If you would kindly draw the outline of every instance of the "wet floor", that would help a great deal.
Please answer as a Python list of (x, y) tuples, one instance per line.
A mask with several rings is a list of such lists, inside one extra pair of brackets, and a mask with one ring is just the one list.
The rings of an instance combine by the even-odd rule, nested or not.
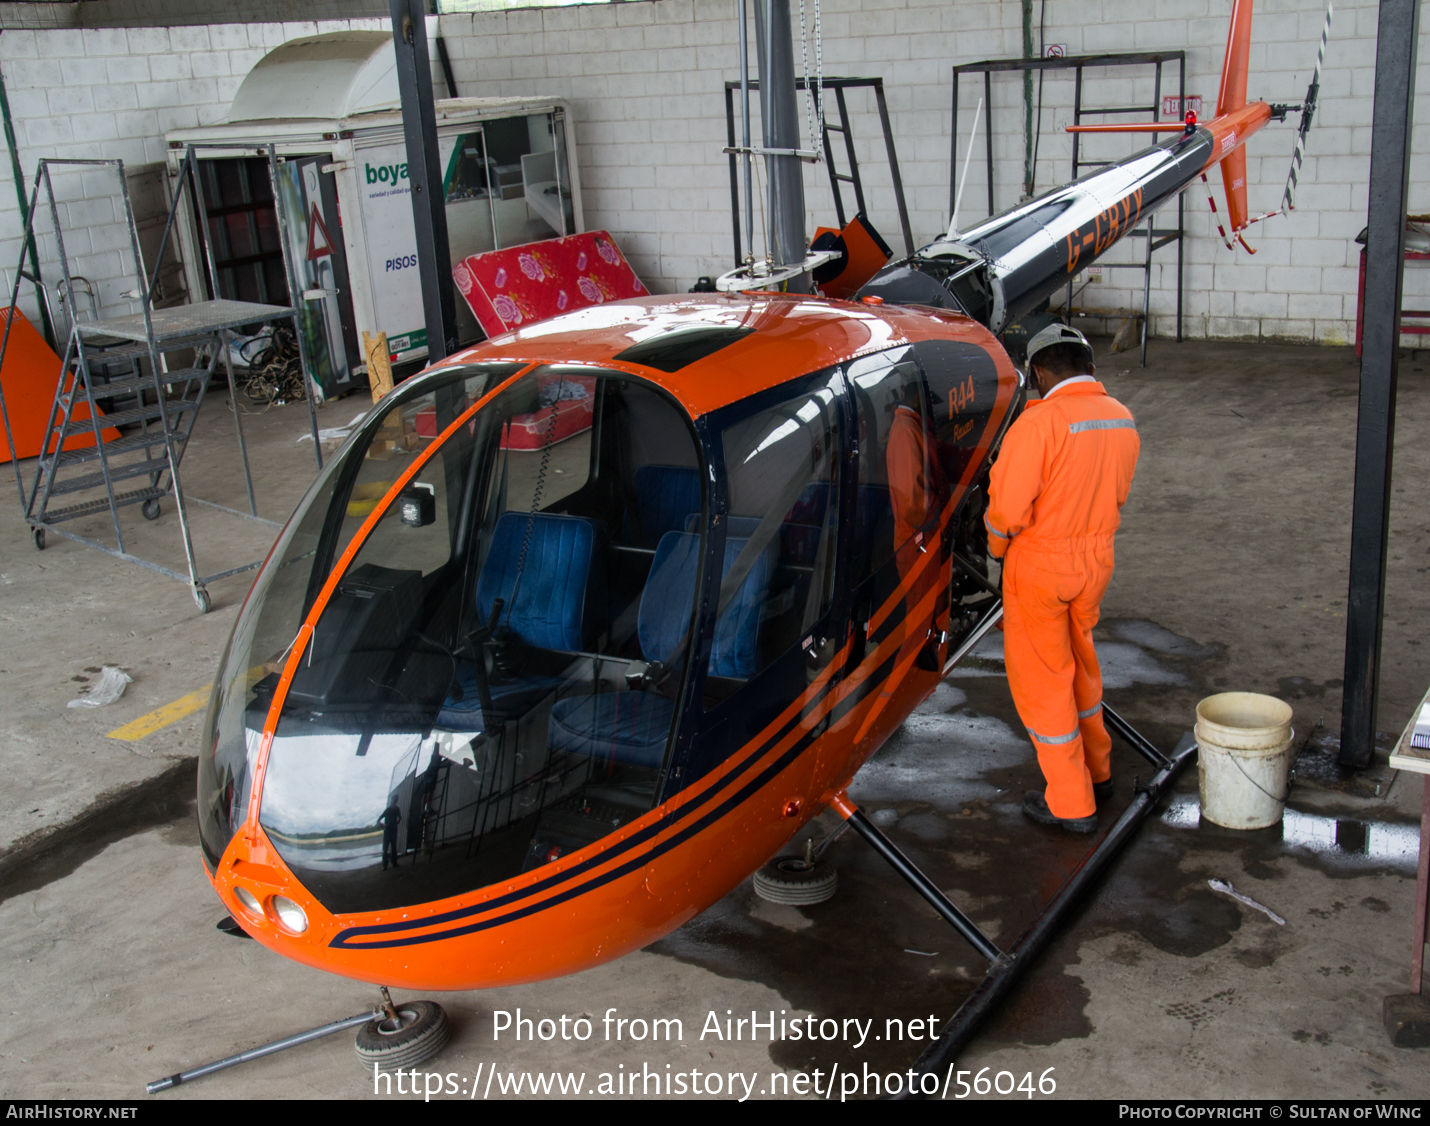
[[(1208, 879), (1278, 878), (1288, 863), (1334, 881), (1394, 874), (1413, 880), (1419, 826), (1403, 819), (1320, 811), (1327, 797), (1366, 796), (1364, 783), (1348, 788), (1337, 771), (1317, 762), (1294, 787), (1283, 824), (1253, 833), (1223, 829), (1200, 818), (1194, 760), (1044, 957), (984, 1030), (983, 1042), (1047, 1046), (1092, 1035), (1091, 993), (1083, 977), (1069, 970), (1083, 944), (1118, 938), (1111, 960), (1133, 974), (1148, 950), (1190, 963), (1230, 946), (1240, 967), (1269, 968), (1290, 946), (1282, 927), (1243, 942), (1247, 907), (1209, 887)], [(994, 633), (955, 671), (855, 779), (850, 797), (1001, 946), (1009, 946), (1085, 854), (1092, 840), (1031, 823), (1021, 815), (1021, 796), (1042, 784), (1032, 747), (1021, 731), (1002, 672), (1001, 635)], [(861, 839), (849, 832), (827, 850), (841, 881), (834, 899), (805, 909), (759, 901), (748, 881), (699, 918), (648, 949), (733, 979), (766, 982), (797, 1006), (839, 1018), (882, 1014), (905, 1019), (931, 1012), (950, 1015), (982, 977), (983, 962)], [(1145, 732), (1169, 751), (1180, 733), (1166, 718), (1181, 713), (1190, 729), (1196, 699), (1216, 691), (1222, 648), (1175, 635), (1150, 621), (1107, 621), (1096, 633), (1108, 703), (1130, 715), (1159, 711), (1164, 719)], [(885, 1041), (874, 1044), (774, 1045), (770, 1057), (783, 1066), (908, 1067), (919, 1048)], [(1114, 736), (1115, 797), (1098, 812), (1104, 828), (1117, 818), (1151, 767)], [(1356, 898), (1372, 918), (1390, 908), (1372, 893)], [(1187, 1002), (1192, 1023), (1222, 1003)], [(1340, 892), (1307, 910), (1344, 911)], [(836, 824), (827, 814), (808, 835), (818, 839)]]
[[(1108, 1090), (1149, 1094), (1424, 1094), (1416, 1058), (1386, 1048), (1378, 1025), (1379, 997), (1401, 987), (1403, 940), (1384, 937), (1407, 926), (1418, 828), (1388, 803), (1316, 768), (1299, 777), (1282, 825), (1252, 833), (1222, 829), (1200, 818), (1193, 764), (959, 1060), (961, 1067), (1005, 1067), (1018, 1076), (1055, 1067), (1065, 1094), (1096, 1097)], [(692, 922), (639, 954), (563, 981), (443, 998), (458, 1030), (443, 1066), (475, 1066), (490, 1055), (489, 1008), (518, 1004), (538, 1012), (596, 1011), (649, 995), (696, 1026), (707, 1006), (869, 1021), (867, 1038), (737, 1044), (720, 1055), (792, 1070), (906, 1070), (926, 1044), (887, 1035), (916, 1021), (940, 1028), (981, 979), (982, 961), (857, 836), (845, 832), (826, 852), (841, 881), (832, 901), (803, 908), (764, 903), (748, 881)], [(1041, 785), (1034, 755), (1011, 706), (996, 635), (942, 685), (859, 775), (850, 793), (892, 839), (1001, 946), (1010, 945), (1089, 849), (1091, 840), (1027, 822), (1019, 810), (1023, 792)], [(0, 914), (18, 907), (35, 933), (14, 929), (9, 943), (27, 964), (64, 950), (77, 923), (62, 917), (79, 881), (95, 895), (174, 862), (190, 876), (175, 954), (221, 970), (208, 986), (189, 981), (179, 1016), (144, 1034), (155, 1042), (126, 1062), (121, 1083), (195, 1061), (192, 1044), (212, 1036), (218, 1054), (265, 1039), (274, 1029), (223, 1002), (222, 1028), (212, 1023), (213, 990), (272, 980), (268, 1004), (286, 1032), (361, 1007), (360, 987), (288, 963), (212, 930), (221, 911), (199, 875), (187, 781), (176, 777), (94, 833), (75, 830), (42, 866), (0, 874)], [(1112, 621), (1098, 631), (1109, 701), (1169, 749), (1220, 672), (1222, 651), (1141, 621)], [(325, 1042), (214, 1080), (196, 1094), (225, 1095), (269, 1075), (286, 1091), (349, 1097), (365, 1092), (342, 1045)], [(95, 960), (73, 998), (151, 1025), (139, 982), (170, 971), (157, 947), (148, 970), (131, 961), (122, 981)], [(1105, 825), (1115, 820), (1150, 767), (1114, 739), (1115, 796), (1099, 813)], [(155, 940), (147, 923), (130, 927), (112, 906), (104, 909), (104, 940), (130, 951)], [(544, 1067), (549, 1057), (504, 1044), (501, 1059)], [(665, 1050), (671, 1058), (716, 1057), (702, 1042)], [(117, 1080), (97, 1076), (85, 1087), (53, 1087), (113, 1095)], [(125, 861), (135, 849), (171, 853), (173, 861)], [(1260, 909), (1211, 888), (1211, 880), (1230, 882)], [(838, 825), (828, 812), (805, 835), (820, 840)], [(1259, 1054), (1269, 1060), (1243, 1074), (1240, 1062)], [(1177, 1074), (1153, 1083), (1138, 1068)], [(0, 1074), (13, 1061), (0, 1036)], [(646, 1048), (623, 1047), (633, 1068)], [(64, 962), (39, 973), (74, 975)], [(76, 1009), (66, 1028), (89, 1020)]]

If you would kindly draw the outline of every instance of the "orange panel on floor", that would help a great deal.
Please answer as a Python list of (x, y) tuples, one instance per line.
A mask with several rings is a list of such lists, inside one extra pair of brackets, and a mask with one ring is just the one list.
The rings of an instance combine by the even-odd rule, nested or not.
[[(23, 314), (15, 309), (16, 314), (0, 371), (0, 382), (17, 455), (22, 458), (34, 457), (40, 454), (62, 362)], [(90, 432), (70, 435), (65, 449), (85, 448), (94, 445), (94, 434)], [(81, 420), (89, 418), (88, 404), (82, 401), (76, 405), (73, 418)], [(0, 464), (10, 461), (9, 444), (0, 444)], [(120, 433), (112, 428), (104, 431), (105, 440), (114, 440)], [(0, 333), (9, 315), (9, 310), (0, 309)]]

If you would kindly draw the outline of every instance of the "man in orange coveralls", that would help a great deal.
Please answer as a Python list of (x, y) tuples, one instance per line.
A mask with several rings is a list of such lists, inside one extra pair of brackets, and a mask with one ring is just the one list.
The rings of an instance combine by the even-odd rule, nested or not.
[(1006, 668), (1015, 706), (1034, 743), (1047, 788), (1026, 794), (1022, 809), (1031, 819), (1079, 833), (1096, 829), (1096, 798), (1111, 796), (1110, 741), (1101, 715), (1102, 683), (1091, 634), (1114, 566), (1113, 540), (1134, 474), (1140, 444), (1132, 414), (1095, 380), (1092, 349), (1080, 331), (1055, 324), (1035, 335), (1029, 344), (1027, 365), (1042, 394), (1010, 427), (991, 472), (990, 503), (985, 517), (991, 555), (1003, 560)]

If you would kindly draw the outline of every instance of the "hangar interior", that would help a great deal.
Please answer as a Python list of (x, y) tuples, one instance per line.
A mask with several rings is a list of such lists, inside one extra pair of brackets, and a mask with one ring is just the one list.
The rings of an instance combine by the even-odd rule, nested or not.
[[(0, 190), (0, 269), (9, 293), (0, 370), (16, 492), (0, 502), (1, 751), (0, 940), (15, 1009), (0, 1039), (0, 1088), (11, 1099), (136, 1101), (151, 1082), (350, 1015), (401, 1029), (412, 998), (441, 1002), (445, 1047), (409, 1066), (445, 1077), (434, 1098), (567, 1094), (688, 1097), (889, 1097), (937, 1075), (924, 1097), (1267, 1101), (1423, 1100), (1430, 1010), (1420, 1003), (1430, 812), (1411, 740), (1427, 694), (1430, 329), (1430, 127), (1414, 3), (1268, 1), (1192, 0), (1137, 16), (1103, 0), (619, 0), (544, 6), (517, 1), (37, 0), (0, 3), (0, 99), (15, 191)], [(863, 506), (894, 437), (860, 396), (869, 352), (907, 342), (933, 385), (918, 333), (935, 315), (875, 269), (923, 269), (940, 245), (986, 282), (981, 314), (938, 269), (939, 307), (1009, 396), (1035, 378), (1023, 350), (1044, 326), (1069, 323), (1089, 338), (1099, 382), (1134, 415), (1141, 450), (1094, 639), (1113, 729), (1112, 795), (1090, 837), (1028, 821), (1019, 802), (1045, 780), (1008, 682), (999, 562), (953, 532), (872, 562), (881, 517)], [(863, 742), (835, 731), (810, 759), (854, 755), (852, 778), (789, 793), (736, 828), (700, 822), (688, 871), (633, 862), (609, 877), (623, 899), (517, 932), (506, 952), (345, 956), (302, 944), (281, 909), (398, 934), (414, 913), (476, 911), (468, 900), (606, 863), (588, 849), (660, 833), (766, 716), (815, 714), (815, 692), (886, 643), (871, 606), (927, 556), (945, 569), (938, 619), (890, 664), (919, 685), (883, 693), (909, 714)], [(1205, 747), (1177, 772), (1148, 759), (1191, 744), (1200, 701), (1234, 691), (1288, 705), (1287, 774), (1270, 824), (1235, 829), (1206, 816)], [(151, 1097), (382, 1099), (403, 1096), (346, 1028)], [(1086, 266), (1039, 201), (1073, 200), (1068, 182), (1231, 138), (1163, 194), (1104, 220)], [(427, 606), (421, 657), (384, 681), (331, 612)], [(1215, 131), (1237, 12), (1249, 20), (1246, 97), (1272, 104), (1250, 139)], [(820, 902), (768, 897), (771, 857), (838, 876)], [(989, 250), (1005, 212), (1058, 268), (1025, 285), (1011, 254)], [(223, 739), (242, 760), (221, 841), (211, 826)], [(561, 604), (573, 540), (594, 536), (584, 607)], [(825, 430), (796, 465), (756, 456), (818, 415)], [(280, 874), (245, 933), (237, 865)], [(496, 643), (504, 609), (555, 636), (540, 652)], [(361, 829), (317, 815), (366, 786), (378, 796)], [(986, 1006), (989, 961), (940, 901), (1017, 971)], [(719, 312), (795, 308), (815, 283), (804, 330)], [(605, 699), (625, 700), (650, 739), (609, 735)], [(596, 743), (616, 768), (589, 792), (570, 783)], [(999, 390), (1003, 429), (969, 439), (982, 473), (1016, 412)], [(807, 1025), (802, 1038), (726, 1027), (744, 1014)], [(273, 572), (311, 557), (337, 566), (287, 590)], [(857, 267), (856, 237), (878, 260), (844, 293), (826, 266)], [(465, 868), (406, 875), (460, 837)], [(1236, 212), (1215, 161), (1245, 151)], [(800, 365), (819, 332), (848, 334), (827, 363)], [(926, 413), (955, 432), (964, 407), (935, 391)], [(1151, 121), (1164, 132), (1071, 134), (1067, 127)], [(1025, 958), (1009, 958), (1052, 905), (1057, 914)], [(460, 363), (465, 385), (408, 382)], [(428, 774), (404, 759), (417, 721)], [(439, 595), (472, 600), (460, 630)], [(614, 838), (576, 825), (598, 805)], [(592, 349), (630, 323), (627, 351)], [(717, 366), (768, 333), (767, 351)], [(479, 776), (502, 796), (461, 797)]]

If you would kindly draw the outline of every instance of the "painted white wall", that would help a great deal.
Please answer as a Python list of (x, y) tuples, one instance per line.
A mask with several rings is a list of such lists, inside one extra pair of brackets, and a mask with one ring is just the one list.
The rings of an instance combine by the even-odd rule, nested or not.
[[(732, 265), (723, 83), (737, 76), (736, 6), (731, 0), (658, 0), (651, 2), (442, 16), (441, 23), (463, 94), (558, 92), (574, 100), (588, 223), (609, 228), (652, 289), (685, 289), (700, 275), (716, 275)], [(1256, 256), (1220, 244), (1200, 182), (1187, 195), (1185, 326), (1189, 335), (1286, 337), (1341, 343), (1353, 337), (1359, 247), (1352, 240), (1365, 224), (1377, 7), (1373, 0), (1339, 2), (1295, 214), (1255, 225), (1247, 236)], [(821, 0), (824, 73), (884, 78), (916, 244), (932, 240), (949, 221), (950, 66), (1021, 54), (1021, 6), (1014, 0)], [(1214, 107), (1231, 0), (1181, 0), (1131, 8), (1119, 0), (1061, 0), (1046, 5), (1045, 42), (1065, 44), (1069, 54), (1135, 50), (1187, 50), (1187, 91)], [(1321, 0), (1256, 0), (1249, 96), (1299, 104), (1309, 82), (1325, 12)], [(1002, 74), (994, 79), (995, 205), (999, 211), (1018, 202), (1022, 178), (1022, 77)], [(857, 149), (868, 188), (869, 217), (898, 252), (902, 244), (872, 95), (851, 93)], [(1045, 80), (1037, 191), (1067, 180), (1070, 171), (1071, 73)], [(1249, 145), (1248, 180), (1253, 214), (1278, 206), (1292, 152), (1297, 114), (1284, 125), (1269, 125)], [(1152, 104), (1151, 67), (1088, 73), (1084, 105)], [(1118, 269), (1086, 290), (1078, 303), (1106, 309), (1140, 307), (1142, 274)], [(1175, 247), (1153, 260), (1153, 331), (1173, 332)], [(824, 168), (805, 166), (810, 228), (835, 221)], [(1430, 154), (1430, 55), (1422, 44), (1415, 149)], [(987, 214), (981, 136), (964, 201), (964, 224)], [(982, 82), (966, 77), (960, 95), (959, 154), (965, 153)], [(1430, 211), (1430, 167), (1420, 155), (1412, 171), (1411, 212)], [(1123, 156), (1140, 146), (1130, 138), (1102, 137), (1089, 142), (1085, 153)], [(1407, 264), (1407, 294), (1430, 295), (1430, 262)], [(1114, 252), (1114, 259), (1132, 261), (1136, 248), (1129, 244)], [(1171, 72), (1163, 91), (1176, 92)], [(1419, 295), (1406, 304), (1428, 308)]]
[[(729, 0), (637, 0), (625, 3), (441, 16), (462, 95), (553, 94), (573, 100), (588, 226), (609, 228), (652, 290), (679, 290), (731, 266), (731, 239), (722, 83), (737, 76), (735, 5)], [(1227, 251), (1217, 239), (1200, 183), (1187, 196), (1186, 331), (1193, 336), (1264, 336), (1344, 342), (1353, 335), (1359, 247), (1352, 240), (1365, 223), (1376, 15), (1375, 0), (1347, 0), (1338, 10), (1296, 212), (1253, 227), (1247, 239), (1259, 252)], [(128, 163), (158, 160), (165, 130), (219, 120), (247, 68), (279, 41), (320, 31), (386, 26), (376, 19), (170, 28), (11, 30), (0, 36), (0, 52), (27, 181), (41, 156), (122, 156)], [(917, 245), (931, 240), (949, 221), (950, 65), (1021, 53), (1021, 13), (1017, 0), (821, 0), (824, 73), (884, 78)], [(1231, 0), (1162, 0), (1130, 21), (1128, 6), (1111, 0), (1062, 0), (1047, 6), (1046, 42), (1065, 44), (1069, 53), (1186, 48), (1189, 92), (1214, 103)], [(1324, 14), (1321, 0), (1257, 0), (1250, 95), (1298, 103), (1309, 80)], [(105, 312), (126, 311), (119, 292), (131, 285), (109, 184), (90, 172), (60, 181), (72, 268), (98, 282)], [(872, 96), (851, 92), (854, 127), (872, 221), (897, 250), (903, 250)], [(994, 80), (995, 204), (1000, 210), (1017, 202), (1022, 178), (1021, 79), (1007, 74)], [(1270, 125), (1249, 144), (1248, 178), (1253, 213), (1277, 206), (1294, 142), (1295, 114), (1286, 125)], [(1068, 177), (1071, 78), (1046, 79), (1037, 186), (1042, 191)], [(1119, 72), (1089, 73), (1086, 104), (1151, 101), (1150, 68), (1135, 79)], [(1117, 270), (1085, 291), (1080, 304), (1106, 309), (1140, 306), (1140, 274)], [(1168, 334), (1175, 305), (1173, 250), (1163, 250), (1153, 272), (1154, 332)], [(0, 270), (8, 287), (18, 255), (19, 221), (13, 190), (0, 190)], [(806, 166), (810, 227), (835, 221), (823, 166)], [(974, 221), (987, 211), (983, 168), (976, 155), (962, 217)], [(1430, 264), (1407, 264), (1407, 304), (1421, 308), (1430, 292)], [(1430, 152), (1430, 81), (1421, 80), (1414, 147)], [(959, 151), (965, 150), (980, 84), (966, 79), (960, 100)], [(1420, 156), (1412, 170), (1411, 211), (1430, 211), (1430, 182)], [(1091, 143), (1109, 157), (1133, 151), (1130, 138), (1099, 138)], [(1113, 253), (1130, 261), (1130, 244)]]
[[(0, 34), (0, 54), (28, 196), (40, 159), (122, 159), (128, 167), (162, 160), (166, 131), (221, 121), (243, 76), (270, 49), (291, 38), (352, 28), (382, 29), (391, 25), (384, 20), (97, 29), (7, 30)], [(70, 269), (93, 283), (104, 316), (138, 311), (138, 305), (120, 295), (134, 287), (134, 267), (116, 172), (108, 168), (56, 170), (52, 177)], [(0, 186), (0, 266), (7, 302), (20, 252), (23, 224), (13, 184)], [(37, 242), (46, 278), (52, 284), (59, 279), (56, 247), (42, 191)], [(30, 284), (22, 285), (21, 308), (33, 319), (38, 314)]]

